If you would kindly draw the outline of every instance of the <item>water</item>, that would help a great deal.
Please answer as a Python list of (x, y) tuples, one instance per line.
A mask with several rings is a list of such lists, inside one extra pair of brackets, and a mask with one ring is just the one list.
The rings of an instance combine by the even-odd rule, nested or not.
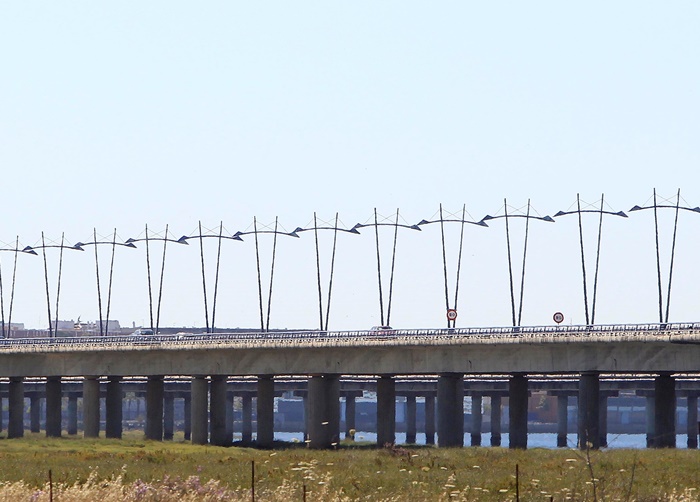
[[(638, 449), (646, 448), (646, 434), (607, 434), (608, 449), (623, 449), (627, 448)], [(556, 448), (557, 436), (551, 433), (530, 433), (528, 437), (528, 448)], [(294, 442), (303, 442), (303, 433), (285, 433), (275, 432), (275, 440)], [(356, 441), (371, 442), (376, 442), (376, 433), (359, 431), (355, 435)], [(678, 434), (676, 438), (676, 448), (687, 448), (686, 436)], [(567, 434), (567, 445), (572, 448), (576, 448), (577, 434)], [(396, 433), (396, 444), (405, 444), (406, 433)], [(482, 446), (490, 446), (490, 433), (482, 433)], [(425, 433), (416, 433), (416, 444), (425, 445)], [(502, 438), (502, 447), (508, 447), (508, 433), (503, 433)], [(464, 445), (469, 447), (471, 440), (470, 433), (464, 434)]]

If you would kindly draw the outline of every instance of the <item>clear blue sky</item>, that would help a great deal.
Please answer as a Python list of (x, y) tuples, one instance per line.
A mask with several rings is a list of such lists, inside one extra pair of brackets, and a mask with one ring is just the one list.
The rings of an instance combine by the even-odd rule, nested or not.
[[(568, 208), (577, 196), (594, 203), (603, 191), (612, 207), (625, 210), (650, 198), (653, 187), (669, 198), (680, 188), (688, 205), (699, 206), (700, 124), (700, 4), (694, 1), (542, 2), (163, 2), (40, 2), (0, 3), (0, 156), (3, 211), (0, 241), (36, 245), (44, 232), (49, 239), (89, 240), (94, 227), (104, 236), (116, 229), (122, 238), (169, 227), (177, 236), (195, 231), (199, 219), (209, 229), (222, 222), (230, 232), (246, 229), (256, 217), (268, 224), (278, 215), (286, 229), (308, 225), (314, 211), (327, 220), (338, 212), (346, 225), (367, 221), (375, 207), (385, 216), (397, 209), (410, 224), (435, 214), (440, 203), (453, 212), (465, 204), (474, 218), (500, 211), (504, 197), (516, 208), (531, 200), (541, 215)], [(597, 320), (601, 322), (656, 321), (656, 272), (652, 214), (646, 211), (623, 221), (605, 220)], [(533, 222), (528, 259), (523, 324), (550, 323), (553, 311), (563, 310), (567, 322), (584, 322), (576, 218), (567, 216), (553, 225)], [(444, 325), (444, 303), (439, 229), (430, 227), (421, 233), (400, 232), (392, 324), (403, 327)], [(458, 325), (509, 325), (510, 307), (502, 220), (487, 229), (467, 228)], [(339, 239), (331, 328), (363, 328), (379, 323), (372, 231), (344, 236)], [(309, 234), (279, 243), (271, 325), (276, 327), (317, 326), (314, 241)], [(253, 240), (224, 243), (217, 325), (254, 327), (259, 323)], [(169, 248), (161, 325), (203, 325), (199, 252), (193, 242), (189, 249)], [(700, 215), (685, 212), (680, 218), (671, 319), (697, 321), (700, 266), (696, 262)], [(118, 249), (111, 316), (126, 325), (148, 322), (144, 251)], [(64, 257), (60, 318), (97, 319), (94, 256), (90, 250)], [(42, 257), (20, 256), (13, 320), (32, 326), (47, 325)], [(663, 214), (662, 255), (666, 277), (673, 214)], [(597, 221), (588, 218), (586, 240), (592, 259)], [(6, 289), (13, 256), (0, 255)], [(48, 255), (54, 297), (58, 254)], [(207, 242), (208, 271), (213, 274), (214, 243)], [(108, 248), (100, 248), (103, 274), (108, 265)], [(383, 251), (388, 262), (391, 234), (384, 234)], [(454, 248), (458, 229), (450, 226), (448, 240)], [(326, 265), (330, 240), (325, 234), (322, 250)], [(522, 245), (516, 227), (513, 246)], [(269, 263), (269, 238), (263, 263)]]

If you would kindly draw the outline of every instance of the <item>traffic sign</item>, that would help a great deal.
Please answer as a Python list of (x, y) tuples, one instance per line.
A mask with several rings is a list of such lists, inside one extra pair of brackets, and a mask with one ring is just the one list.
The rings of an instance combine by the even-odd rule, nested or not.
[(456, 320), (457, 316), (457, 312), (456, 309), (448, 309), (447, 312), (447, 319), (451, 321), (452, 321)]
[(564, 319), (564, 315), (560, 312), (556, 312), (553, 316), (553, 320), (558, 324), (560, 324)]

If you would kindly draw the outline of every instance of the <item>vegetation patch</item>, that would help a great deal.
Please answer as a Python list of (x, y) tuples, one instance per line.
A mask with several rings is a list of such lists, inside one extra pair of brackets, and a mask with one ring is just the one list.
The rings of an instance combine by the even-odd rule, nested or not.
[(120, 440), (70, 438), (50, 439), (38, 434), (30, 434), (26, 438), (0, 441), (0, 501), (33, 500), (91, 500), (109, 501), (252, 500), (253, 478), (257, 501), (303, 500), (316, 501), (339, 500), (405, 501), (460, 500), (516, 500), (553, 500), (700, 501), (700, 453), (696, 450), (611, 450), (584, 452), (570, 449), (532, 449), (524, 451), (499, 448), (437, 448), (421, 446), (392, 447), (377, 449), (368, 444), (343, 443), (334, 451), (313, 451), (300, 444), (281, 444), (273, 450), (260, 450), (238, 447), (197, 446), (181, 440), (166, 442), (143, 441), (138, 435)]

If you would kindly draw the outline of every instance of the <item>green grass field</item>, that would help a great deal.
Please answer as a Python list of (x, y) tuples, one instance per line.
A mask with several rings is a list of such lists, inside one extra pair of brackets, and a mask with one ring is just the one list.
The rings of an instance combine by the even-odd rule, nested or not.
[(120, 440), (70, 438), (48, 439), (38, 434), (29, 434), (24, 439), (0, 440), (0, 500), (48, 500), (48, 474), (51, 469), (55, 500), (251, 500), (252, 463), (255, 462), (255, 487), (257, 500), (303, 500), (305, 490), (307, 500), (516, 500), (516, 465), (519, 473), (517, 487), (521, 500), (700, 500), (700, 452), (691, 450), (612, 450), (587, 453), (572, 449), (515, 451), (499, 448), (442, 449), (427, 447), (403, 447), (377, 449), (365, 444), (343, 443), (336, 451), (312, 451), (301, 445), (285, 445), (266, 451), (237, 447), (224, 448), (192, 445), (181, 440), (166, 442), (143, 441), (136, 434)]

